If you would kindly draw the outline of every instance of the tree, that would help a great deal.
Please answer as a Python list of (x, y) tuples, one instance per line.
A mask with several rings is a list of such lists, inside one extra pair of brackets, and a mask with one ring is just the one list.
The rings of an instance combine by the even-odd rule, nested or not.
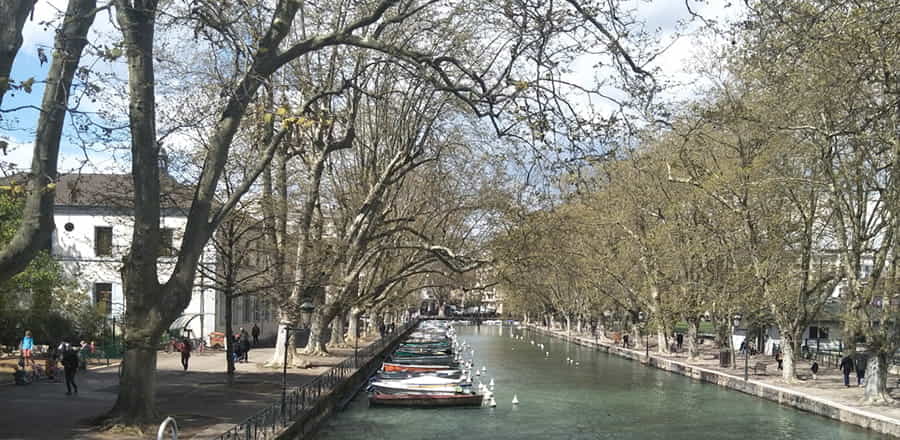
[[(72, 83), (80, 62), (83, 50), (87, 42), (87, 33), (93, 22), (96, 11), (96, 0), (69, 0), (60, 30), (56, 34), (52, 59), (45, 86), (40, 115), (37, 126), (31, 170), (25, 185), (27, 195), (22, 220), (15, 235), (0, 248), (0, 282), (8, 280), (24, 269), (49, 240), (54, 227), (53, 212), (59, 148)], [(4, 11), (0, 20), (0, 106), (6, 92), (14, 87), (29, 92), (34, 79), (30, 78), (16, 82), (10, 77), (12, 66), (22, 42), (22, 30), (36, 0), (1, 0), (0, 10)]]
[(896, 311), (891, 305), (895, 278), (893, 256), (898, 224), (896, 218), (898, 196), (896, 180), (900, 173), (896, 158), (900, 152), (897, 73), (900, 12), (892, 2), (874, 0), (849, 4), (824, 0), (820, 1), (752, 2), (746, 37), (747, 49), (743, 55), (753, 75), (778, 97), (792, 96), (785, 107), (779, 129), (792, 134), (813, 149), (820, 183), (825, 190), (820, 217), (831, 220), (826, 238), (835, 253), (846, 290), (843, 300), (846, 309), (845, 330), (848, 350), (854, 350), (856, 335), (865, 336), (866, 345), (873, 355), (868, 367), (864, 400), (869, 403), (885, 403), (894, 400), (887, 394), (886, 369), (898, 341), (895, 331)]

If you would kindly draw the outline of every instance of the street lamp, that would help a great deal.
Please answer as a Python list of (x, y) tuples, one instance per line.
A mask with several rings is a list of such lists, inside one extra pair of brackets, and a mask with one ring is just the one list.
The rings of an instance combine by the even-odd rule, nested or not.
[[(284, 414), (286, 401), (287, 378), (286, 374), (288, 359), (289, 344), (292, 332), (297, 329), (286, 325), (284, 326), (285, 338), (283, 365), (282, 398), (282, 414)], [(315, 307), (311, 302), (307, 301), (300, 305), (301, 319), (301, 325), (305, 325), (304, 329), (309, 327), (309, 315), (314, 311)]]
[[(746, 340), (748, 336), (745, 333), (744, 342), (745, 347), (744, 352), (745, 363), (744, 374), (744, 380), (748, 382), (748, 374), (749, 352), (749, 345)], [(733, 324), (735, 331), (741, 323), (742, 317), (742, 313), (735, 313), (733, 316)]]
[(311, 301), (306, 301), (300, 305), (301, 319), (302, 322), (305, 326), (305, 328), (309, 328), (311, 324), (311, 313), (315, 310), (315, 306)]
[(649, 334), (645, 331), (647, 318), (646, 314), (642, 310), (638, 315), (638, 319), (640, 323), (641, 330), (644, 331), (645, 341), (645, 354), (649, 362)]

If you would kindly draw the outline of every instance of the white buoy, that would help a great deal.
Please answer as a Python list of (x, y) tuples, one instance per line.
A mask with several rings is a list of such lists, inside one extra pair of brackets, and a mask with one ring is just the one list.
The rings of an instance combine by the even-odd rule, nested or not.
[(487, 369), (486, 366), (483, 366), (482, 369), (483, 372), (486, 372)]
[(480, 370), (476, 370), (476, 376), (480, 376), (481, 375), (481, 371)]
[(549, 357), (549, 352), (546, 352), (546, 356)]
[(495, 383), (493, 378), (492, 377), (489, 383), (489, 385), (492, 389), (495, 385)]
[(518, 405), (519, 403), (519, 399), (518, 401), (517, 396), (515, 393), (514, 396), (512, 400), (512, 404), (514, 405)]

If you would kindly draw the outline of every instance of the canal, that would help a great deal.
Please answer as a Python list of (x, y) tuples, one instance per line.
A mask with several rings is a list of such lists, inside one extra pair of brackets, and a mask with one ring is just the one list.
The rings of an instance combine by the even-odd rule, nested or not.
[[(493, 408), (402, 409), (396, 408), (369, 408), (365, 393), (356, 396), (345, 411), (335, 414), (316, 434), (316, 440), (414, 440), (474, 439), (497, 440), (546, 439), (641, 439), (694, 440), (706, 438), (723, 439), (809, 439), (820, 440), (883, 439), (887, 437), (740, 393), (697, 381), (526, 330), (486, 326), (457, 326), (457, 334), (475, 349), (474, 362), (477, 368), (488, 367), (479, 379), (486, 383), (494, 379), (497, 406)], [(511, 403), (514, 395), (520, 400), (519, 406)], [(510, 338), (511, 331), (525, 339)]]

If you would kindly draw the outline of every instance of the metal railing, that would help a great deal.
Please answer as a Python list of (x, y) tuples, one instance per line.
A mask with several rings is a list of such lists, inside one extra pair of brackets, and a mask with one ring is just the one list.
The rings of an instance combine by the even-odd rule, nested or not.
[(267, 440), (275, 437), (284, 429), (290, 426), (297, 418), (316, 407), (320, 400), (338, 385), (355, 373), (358, 367), (371, 360), (375, 355), (394, 342), (399, 336), (418, 324), (420, 319), (412, 319), (393, 332), (358, 350), (356, 356), (345, 360), (315, 378), (310, 382), (289, 390), (284, 399), (284, 405), (280, 398), (267, 408), (250, 417), (218, 436), (216, 440)]

